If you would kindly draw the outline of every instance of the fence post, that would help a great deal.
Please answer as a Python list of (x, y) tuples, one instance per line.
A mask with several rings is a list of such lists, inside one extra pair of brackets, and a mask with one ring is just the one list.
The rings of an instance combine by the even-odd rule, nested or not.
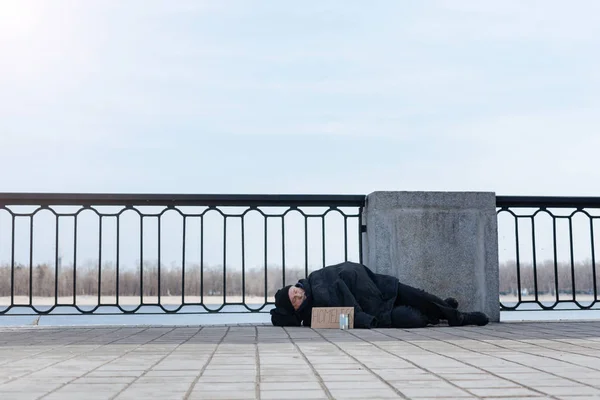
[(485, 192), (375, 192), (367, 196), (364, 218), (368, 227), (363, 242), (364, 263), (375, 272), (396, 276), (404, 283), (421, 288), (444, 298), (450, 296), (457, 298), (462, 311), (482, 311), (488, 314), (492, 321), (499, 321), (499, 274), (496, 199), (495, 193)]

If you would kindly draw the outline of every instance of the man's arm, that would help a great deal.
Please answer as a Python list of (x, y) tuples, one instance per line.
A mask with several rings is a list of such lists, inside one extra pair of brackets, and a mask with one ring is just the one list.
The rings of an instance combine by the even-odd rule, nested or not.
[(341, 303), (340, 306), (347, 307), (354, 307), (354, 326), (357, 328), (365, 328), (370, 329), (376, 327), (378, 322), (376, 317), (363, 311), (361, 307), (355, 298), (345, 281), (346, 280), (338, 279), (334, 283), (334, 287), (339, 297)]

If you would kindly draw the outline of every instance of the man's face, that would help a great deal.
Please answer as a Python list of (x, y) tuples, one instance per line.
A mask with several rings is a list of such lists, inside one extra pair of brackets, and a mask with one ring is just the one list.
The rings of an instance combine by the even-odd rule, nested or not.
[(297, 287), (293, 286), (289, 288), (289, 297), (292, 304), (295, 310), (298, 310), (302, 303), (304, 301), (306, 297), (304, 289)]

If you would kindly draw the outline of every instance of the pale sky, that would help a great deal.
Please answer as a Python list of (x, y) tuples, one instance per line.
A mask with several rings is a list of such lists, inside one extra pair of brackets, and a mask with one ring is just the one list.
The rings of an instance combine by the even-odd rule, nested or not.
[(0, 191), (198, 193), (368, 193), (378, 190), (443, 190), (492, 191), (502, 195), (600, 195), (600, 170), (597, 159), (600, 146), (600, 7), (599, 1), (372, 1), (158, 1), (60, 0), (46, 1), (0, 0)]

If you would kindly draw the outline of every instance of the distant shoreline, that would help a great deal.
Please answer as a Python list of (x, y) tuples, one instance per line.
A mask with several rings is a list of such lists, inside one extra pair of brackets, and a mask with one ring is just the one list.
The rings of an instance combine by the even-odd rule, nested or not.
[[(76, 296), (76, 304), (82, 306), (94, 306), (98, 304), (98, 296)], [(119, 305), (124, 306), (135, 306), (140, 304), (140, 296), (119, 296)], [(51, 306), (55, 304), (55, 297), (33, 297), (33, 306)], [(182, 296), (161, 296), (160, 300), (160, 304), (165, 305), (180, 305), (182, 302)], [(223, 296), (204, 296), (202, 300), (204, 304), (211, 305), (219, 305), (223, 304)], [(256, 304), (260, 305), (265, 303), (265, 298), (257, 296), (245, 296), (245, 304)], [(29, 296), (14, 296), (14, 305), (29, 305)], [(72, 305), (73, 301), (73, 296), (60, 296), (58, 299), (58, 305)], [(114, 305), (116, 302), (116, 296), (101, 296), (101, 303), (104, 305)], [(143, 296), (144, 304), (158, 304), (158, 296)], [(227, 303), (242, 303), (242, 296), (226, 296)], [(201, 303), (200, 296), (185, 296), (185, 303)], [(12, 303), (10, 296), (4, 296), (0, 298), (0, 306), (8, 306)], [(268, 297), (266, 301), (273, 302), (273, 297)]]

